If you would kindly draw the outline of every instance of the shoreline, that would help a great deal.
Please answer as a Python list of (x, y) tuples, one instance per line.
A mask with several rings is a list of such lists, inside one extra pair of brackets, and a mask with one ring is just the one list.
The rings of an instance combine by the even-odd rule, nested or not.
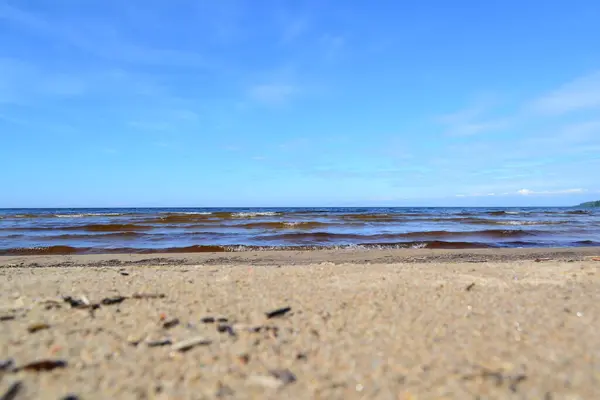
[(243, 263), (252, 263), (256, 265), (269, 265), (289, 263), (300, 265), (323, 262), (344, 263), (380, 263), (385, 264), (396, 263), (471, 262), (469, 263), (496, 262), (531, 261), (548, 259), (564, 261), (582, 261), (594, 257), (600, 257), (600, 247), (570, 247), (566, 248), (521, 248), (451, 249), (325, 249), (303, 250), (270, 250), (258, 251), (254, 250), (231, 252), (120, 254), (52, 255), (0, 256), (0, 267), (44, 267), (89, 266), (103, 267), (151, 264), (156, 265), (231, 265)]

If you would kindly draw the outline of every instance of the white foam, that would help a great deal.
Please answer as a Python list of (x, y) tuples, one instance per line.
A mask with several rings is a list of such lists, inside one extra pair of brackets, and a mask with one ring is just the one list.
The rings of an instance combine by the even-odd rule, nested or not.
[(83, 213), (81, 214), (59, 214), (55, 215), (55, 217), (60, 218), (78, 218), (94, 216), (120, 216), (125, 214), (119, 213)]
[(210, 212), (161, 212), (161, 214), (180, 215), (210, 215), (214, 213)]
[(240, 218), (244, 218), (260, 216), (274, 216), (279, 214), (276, 212), (238, 212), (240, 213), (236, 213), (232, 214), (232, 217)]

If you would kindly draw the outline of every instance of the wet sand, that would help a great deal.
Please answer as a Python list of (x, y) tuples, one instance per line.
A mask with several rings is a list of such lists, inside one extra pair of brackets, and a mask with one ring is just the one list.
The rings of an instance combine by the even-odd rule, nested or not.
[(82, 399), (262, 398), (417, 399), (439, 398), (600, 399), (600, 265), (598, 248), (578, 249), (452, 250), (400, 250), (273, 252), (159, 255), (0, 257), (0, 397), (12, 388), (16, 399), (61, 399), (70, 394)]

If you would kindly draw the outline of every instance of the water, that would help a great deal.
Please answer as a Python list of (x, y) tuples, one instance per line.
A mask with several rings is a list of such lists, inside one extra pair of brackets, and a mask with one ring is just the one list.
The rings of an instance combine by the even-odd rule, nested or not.
[(225, 251), (279, 248), (365, 247), (450, 248), (600, 246), (600, 209), (556, 208), (213, 208), (114, 208), (110, 209), (0, 209), (0, 255), (35, 254), (126, 253)]

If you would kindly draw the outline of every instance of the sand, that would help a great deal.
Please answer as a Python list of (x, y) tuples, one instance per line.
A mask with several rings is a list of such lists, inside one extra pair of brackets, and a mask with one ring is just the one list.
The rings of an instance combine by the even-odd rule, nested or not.
[[(273, 252), (167, 255), (0, 257), (0, 399), (60, 399), (70, 395), (83, 399), (319, 398), (324, 399), (506, 399), (600, 399), (600, 263), (593, 258), (600, 255), (600, 248), (577, 249), (436, 251), (430, 250), (401, 250)], [(267, 313), (279, 310), (271, 319)]]

